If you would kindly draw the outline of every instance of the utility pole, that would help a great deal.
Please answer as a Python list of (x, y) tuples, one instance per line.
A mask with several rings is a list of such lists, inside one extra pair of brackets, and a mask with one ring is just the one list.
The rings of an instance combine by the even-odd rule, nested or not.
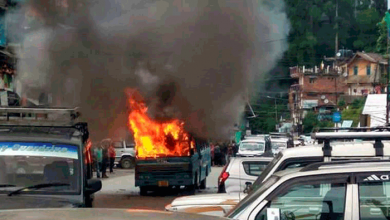
[(276, 124), (278, 120), (277, 109), (277, 105), (276, 98), (274, 99), (275, 103), (275, 116)]
[(336, 30), (335, 45), (335, 54), (337, 54), (339, 45), (338, 44), (338, 33), (339, 27), (338, 22), (339, 24), (338, 19), (338, 0), (336, 0), (336, 20), (335, 18), (336, 22)]
[[(386, 111), (386, 125), (390, 124), (389, 123), (389, 119), (390, 101), (390, 68), (390, 64), (389, 47), (389, 34), (390, 24), (386, 24), (387, 26), (388, 31), (387, 34), (387, 46), (388, 64), (387, 81), (387, 88)], [(388, 14), (390, 9), (390, 0), (388, 0), (387, 3), (387, 10), (386, 14)], [(387, 19), (386, 20), (388, 23)]]

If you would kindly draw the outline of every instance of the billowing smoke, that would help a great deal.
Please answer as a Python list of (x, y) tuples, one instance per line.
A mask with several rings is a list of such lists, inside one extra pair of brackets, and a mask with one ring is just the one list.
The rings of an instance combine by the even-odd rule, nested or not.
[(39, 0), (32, 0), (19, 10), (8, 15), (12, 18), (21, 14), (33, 14), (35, 19), (20, 24), (31, 29), (24, 37), (23, 47), (19, 53), (18, 78), (22, 82), (24, 94), (32, 98), (38, 97), (42, 91), (53, 94), (53, 105), (80, 106), (84, 117), (89, 123), (92, 137), (96, 139), (126, 135), (127, 123), (125, 88), (138, 88), (148, 103), (150, 115), (158, 120), (167, 120), (171, 118), (179, 118), (185, 121), (186, 128), (200, 136), (210, 138), (225, 138), (244, 110), (245, 104), (245, 94), (255, 86), (260, 86), (262, 76), (273, 67), (286, 48), (286, 37), (288, 33), (288, 21), (284, 11), (283, 0), (105, 0), (89, 1), (82, 4), (78, 1), (69, 1), (62, 7), (44, 4)]

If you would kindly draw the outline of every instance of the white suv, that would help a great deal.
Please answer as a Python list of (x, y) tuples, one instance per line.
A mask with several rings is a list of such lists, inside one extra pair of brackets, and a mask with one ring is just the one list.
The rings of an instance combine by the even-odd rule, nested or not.
[[(325, 132), (313, 134), (313, 137), (320, 142), (326, 142), (322, 144), (292, 148), (287, 149), (281, 152), (275, 157), (261, 174), (254, 184), (259, 185), (272, 175), (275, 172), (287, 169), (294, 168), (304, 167), (312, 163), (320, 162), (359, 159), (376, 159), (381, 160), (390, 158), (390, 142), (387, 141), (380, 144), (375, 144), (375, 138), (388, 140), (390, 137), (390, 132), (343, 132), (339, 133), (331, 132)], [(334, 140), (359, 139), (366, 141), (346, 142), (330, 142), (330, 140)]]
[(278, 172), (274, 174), (269, 178), (258, 188), (254, 190), (225, 216), (234, 219), (250, 220), (299, 219), (316, 219), (323, 220), (327, 219), (336, 220), (340, 219), (349, 220), (365, 220), (390, 219), (390, 160), (382, 161), (348, 161), (344, 161), (315, 163), (303, 168), (296, 168)]
[(272, 159), (272, 157), (232, 157), (227, 165), (222, 170), (218, 179), (218, 193), (238, 193), (242, 192), (246, 188), (246, 184), (254, 182), (257, 178), (263, 171)]

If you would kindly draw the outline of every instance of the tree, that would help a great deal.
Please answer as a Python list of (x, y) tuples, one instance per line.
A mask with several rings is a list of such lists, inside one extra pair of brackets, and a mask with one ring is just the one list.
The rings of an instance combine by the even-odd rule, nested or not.
[(343, 121), (344, 120), (352, 120), (353, 122), (352, 126), (355, 127), (357, 126), (360, 120), (360, 116), (363, 110), (365, 102), (365, 99), (355, 99), (351, 104), (348, 109), (345, 109), (341, 112)]
[(310, 133), (314, 130), (313, 129), (319, 128), (332, 127), (334, 126), (334, 123), (330, 121), (326, 120), (319, 121), (318, 119), (318, 115), (313, 112), (314, 111), (309, 111), (303, 120), (303, 129), (304, 133)]

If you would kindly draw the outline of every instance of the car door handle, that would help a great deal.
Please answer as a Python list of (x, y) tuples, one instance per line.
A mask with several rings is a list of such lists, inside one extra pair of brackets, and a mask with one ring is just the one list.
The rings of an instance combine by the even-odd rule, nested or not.
[(382, 215), (382, 212), (380, 208), (370, 208), (370, 215)]

